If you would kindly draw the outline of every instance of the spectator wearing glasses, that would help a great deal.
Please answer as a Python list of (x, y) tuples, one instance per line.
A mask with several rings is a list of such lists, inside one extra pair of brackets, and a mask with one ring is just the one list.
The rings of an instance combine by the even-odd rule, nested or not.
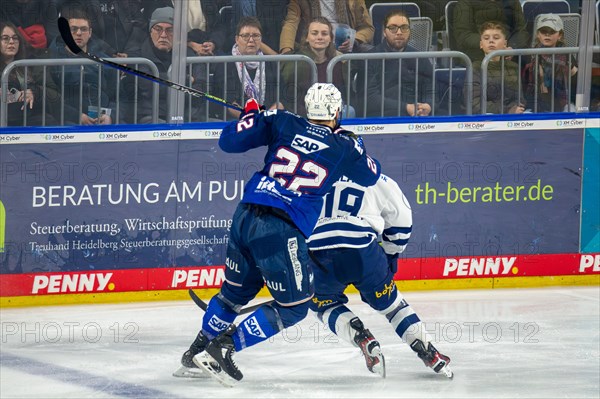
[(260, 49), (267, 55), (278, 54), (281, 30), (286, 16), (289, 0), (231, 0), (233, 15), (231, 29), (233, 31), (242, 16), (254, 16), (260, 21), (263, 31), (263, 43)]
[[(53, 67), (52, 72), (52, 77), (55, 83), (59, 88), (64, 83), (64, 112), (65, 124), (93, 125), (98, 124), (113, 124), (112, 115), (114, 108), (114, 104), (117, 74), (112, 68), (101, 67), (97, 64), (81, 66), (70, 66), (64, 67), (64, 82), (63, 78), (63, 67)], [(72, 9), (62, 15), (68, 20), (72, 36), (75, 42), (82, 50), (96, 55), (102, 58), (110, 57), (93, 37), (93, 30), (87, 13), (82, 10)], [(61, 38), (57, 37), (49, 48), (52, 57), (66, 59), (79, 57), (70, 51)], [(99, 67), (102, 71), (99, 77)]]
[[(261, 104), (267, 104), (268, 109), (284, 109), (283, 104), (278, 101), (277, 72), (277, 63), (271, 62), (249, 61), (251, 62), (230, 62), (226, 64), (226, 70), (224, 74), (221, 65), (216, 66), (214, 72), (216, 78), (211, 93), (236, 104), (244, 104), (248, 99), (253, 98)], [(230, 51), (232, 56), (245, 56), (264, 55), (261, 49), (262, 37), (262, 26), (256, 17), (242, 17), (236, 28), (235, 43)], [(227, 108), (228, 116), (232, 118), (238, 118), (240, 112)], [(220, 109), (215, 111), (219, 119), (224, 118)], [(224, 75), (227, 80), (223, 80)]]
[[(524, 75), (525, 94), (531, 104), (536, 104), (532, 107), (535, 112), (575, 112), (574, 98), (576, 89), (576, 78), (578, 69), (575, 56), (566, 54), (543, 54), (538, 56), (532, 56), (532, 61), (525, 66)], [(535, 48), (551, 48), (564, 47), (564, 25), (560, 16), (553, 14), (544, 14), (539, 16), (540, 20), (536, 34)]]
[[(170, 7), (162, 7), (155, 10), (152, 14), (149, 26), (149, 37), (142, 43), (140, 53), (131, 56), (147, 58), (157, 66), (160, 78), (170, 80), (168, 73), (172, 62), (172, 53), (174, 38), (173, 22), (174, 18), (174, 9)], [(138, 109), (139, 123), (152, 123), (152, 92), (154, 83), (144, 79), (139, 79)], [(168, 114), (168, 102), (169, 88), (163, 85), (159, 85), (159, 123), (167, 122)], [(206, 92), (206, 88), (202, 86), (202, 71), (205, 66), (197, 63), (192, 70), (192, 87)], [(192, 115), (188, 117), (196, 121), (201, 119), (206, 107), (206, 100), (193, 98)], [(128, 74), (124, 87), (133, 87), (134, 76)], [(196, 56), (193, 51), (187, 46), (187, 56)], [(140, 65), (139, 70), (151, 73), (147, 67)], [(126, 90), (125, 91), (133, 94), (134, 90)]]
[(107, 47), (105, 51), (113, 57), (127, 57), (129, 53), (139, 50), (139, 47), (145, 36), (147, 29), (147, 22), (142, 14), (142, 5), (139, 1), (103, 0), (65, 0), (60, 6), (61, 14), (71, 9), (84, 9), (88, 14), (91, 24), (94, 29), (95, 40), (101, 39), (105, 42)]
[[(43, 98), (43, 69), (34, 67), (23, 68), (23, 67), (12, 69), (8, 77), (7, 98), (7, 122), (9, 126), (19, 126), (52, 125), (57, 124), (52, 115), (47, 113), (44, 121), (43, 104), (46, 100), (46, 112), (56, 105), (59, 94), (50, 78), (47, 82), (46, 99)], [(15, 25), (9, 22), (0, 22), (0, 76), (4, 72), (5, 68), (14, 61), (28, 58), (28, 54), (31, 49)]]
[[(222, 23), (219, 11), (223, 6), (231, 5), (231, 0), (186, 0), (188, 8), (187, 19), (188, 45), (194, 52), (198, 56), (204, 56), (221, 55), (225, 48), (230, 47), (227, 39), (232, 29), (229, 24)], [(142, 9), (142, 13), (145, 17), (147, 21), (151, 20), (152, 13), (157, 9), (166, 7), (170, 7), (174, 8), (174, 0), (138, 0)]]
[[(416, 59), (370, 61), (367, 74), (368, 84), (367, 111), (370, 116), (426, 116), (430, 114), (432, 101), (431, 81), (433, 73), (431, 62), (427, 59)], [(384, 19), (384, 40), (370, 52), (376, 53), (409, 52), (419, 51), (407, 44), (410, 38), (410, 20), (403, 11), (395, 10), (387, 14)]]

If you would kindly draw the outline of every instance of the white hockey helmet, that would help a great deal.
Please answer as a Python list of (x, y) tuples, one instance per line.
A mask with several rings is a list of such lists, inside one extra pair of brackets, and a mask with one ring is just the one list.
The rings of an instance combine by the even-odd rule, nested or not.
[(305, 97), (305, 105), (308, 119), (324, 121), (336, 119), (336, 116), (341, 116), (342, 106), (342, 98), (341, 93), (333, 84), (327, 83), (315, 83), (309, 88)]

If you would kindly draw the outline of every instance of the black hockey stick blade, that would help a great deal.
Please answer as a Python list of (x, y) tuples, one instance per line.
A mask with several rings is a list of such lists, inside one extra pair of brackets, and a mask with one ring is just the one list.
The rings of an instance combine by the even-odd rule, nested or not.
[(202, 299), (200, 299), (192, 289), (189, 289), (188, 291), (189, 295), (195, 304), (203, 310), (206, 311), (206, 310), (208, 306)]
[(58, 22), (58, 28), (63, 40), (71, 52), (78, 55), (99, 63), (148, 80), (194, 96), (200, 98), (204, 98), (207, 100), (241, 112), (242, 108), (225, 100), (220, 98), (190, 87), (182, 85), (176, 83), (124, 65), (107, 60), (82, 50), (76, 43), (72, 37), (68, 20), (63, 17), (59, 17)]
[[(243, 307), (238, 314), (243, 314), (250, 313), (264, 305), (269, 305), (274, 302), (274, 300), (270, 300), (259, 304)], [(192, 289), (189, 289), (188, 292), (191, 298), (195, 304), (203, 310), (206, 311), (208, 305), (201, 299), (200, 299)]]

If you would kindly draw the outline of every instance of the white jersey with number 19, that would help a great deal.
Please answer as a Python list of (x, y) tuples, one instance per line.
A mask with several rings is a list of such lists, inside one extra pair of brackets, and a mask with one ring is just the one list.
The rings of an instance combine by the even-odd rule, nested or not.
[(347, 179), (343, 179), (335, 183), (332, 188), (326, 196), (321, 214), (313, 233), (307, 242), (311, 250), (319, 250), (335, 248), (359, 248), (367, 246), (380, 235), (382, 236), (382, 245), (385, 252), (390, 255), (403, 252), (412, 231), (412, 215), (410, 205), (397, 183), (388, 176), (381, 174), (376, 184), (369, 187), (362, 186)]

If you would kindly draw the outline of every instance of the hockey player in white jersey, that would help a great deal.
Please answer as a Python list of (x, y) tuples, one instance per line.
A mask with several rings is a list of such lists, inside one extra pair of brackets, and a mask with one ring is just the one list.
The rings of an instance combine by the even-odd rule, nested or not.
[[(382, 173), (377, 183), (369, 187), (364, 187), (346, 179), (336, 182), (327, 195), (318, 223), (308, 241), (315, 275), (315, 294), (311, 302), (311, 309), (317, 313), (317, 317), (342, 339), (360, 348), (365, 358), (368, 370), (385, 377), (385, 360), (378, 342), (360, 320), (345, 304), (349, 301), (343, 291), (352, 283), (360, 292), (362, 300), (386, 317), (397, 333), (429, 368), (452, 379), (453, 374), (449, 367), (450, 358), (443, 355), (432, 345), (431, 340), (418, 316), (398, 291), (393, 280), (397, 267), (397, 256), (404, 251), (412, 230), (412, 212), (408, 201), (395, 181)], [(381, 245), (377, 240), (380, 235), (382, 239)]]

